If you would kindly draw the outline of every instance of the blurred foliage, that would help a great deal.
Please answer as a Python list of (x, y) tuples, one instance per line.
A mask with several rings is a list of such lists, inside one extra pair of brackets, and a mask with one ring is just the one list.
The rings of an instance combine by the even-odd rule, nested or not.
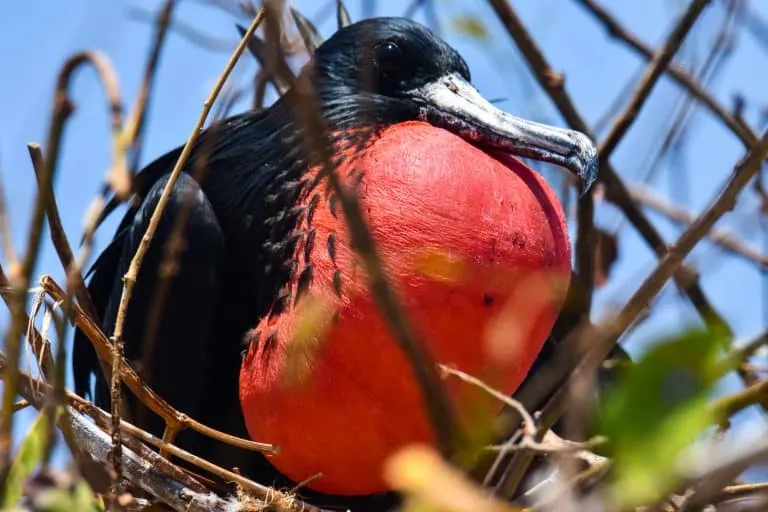
[(44, 414), (40, 412), (30, 427), (13, 460), (4, 490), (1, 508), (5, 509), (15, 504), (21, 499), (26, 481), (42, 460), (48, 435), (48, 423)]
[(433, 448), (421, 445), (413, 445), (404, 448), (394, 454), (388, 461), (384, 471), (386, 479), (391, 486), (405, 494), (406, 502), (403, 508), (403, 512), (517, 512), (521, 509), (504, 503), (489, 495), (481, 488), (473, 483), (460, 471), (443, 460)]
[(80, 479), (72, 485), (68, 487), (51, 487), (34, 494), (30, 496), (30, 501), (36, 512), (99, 512), (104, 510), (102, 500), (96, 497), (92, 490), (85, 480)]
[(724, 368), (722, 348), (727, 335), (719, 329), (690, 330), (655, 345), (633, 365), (627, 368), (615, 388), (608, 392), (597, 420), (597, 431), (608, 437), (607, 454), (615, 460), (609, 494), (623, 508), (660, 499), (675, 487), (676, 463), (680, 454), (694, 442), (716, 419), (707, 404), (715, 384), (723, 374)]
[(452, 19), (451, 25), (456, 32), (474, 39), (481, 40), (486, 40), (490, 39), (490, 33), (484, 22), (479, 17), (472, 15), (463, 15)]

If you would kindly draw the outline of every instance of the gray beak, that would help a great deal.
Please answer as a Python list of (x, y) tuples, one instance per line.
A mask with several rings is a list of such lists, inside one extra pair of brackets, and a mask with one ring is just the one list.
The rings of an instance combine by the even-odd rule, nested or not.
[(554, 127), (526, 120), (509, 114), (497, 108), (480, 95), (473, 85), (457, 74), (450, 74), (411, 91), (407, 94), (422, 105), (420, 116), (425, 121), (453, 132), (466, 139), (485, 147), (524, 157), (558, 165), (569, 170), (579, 178), (581, 183), (580, 194), (587, 192), (597, 177), (598, 161), (596, 146), (585, 134), (576, 131)]

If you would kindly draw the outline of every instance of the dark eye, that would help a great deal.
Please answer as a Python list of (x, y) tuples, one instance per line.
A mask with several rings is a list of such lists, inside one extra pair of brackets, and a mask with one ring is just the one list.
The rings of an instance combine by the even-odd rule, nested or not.
[(395, 43), (391, 41), (385, 41), (375, 45), (375, 62), (380, 71), (387, 73), (395, 72), (402, 67), (403, 53), (399, 46)]

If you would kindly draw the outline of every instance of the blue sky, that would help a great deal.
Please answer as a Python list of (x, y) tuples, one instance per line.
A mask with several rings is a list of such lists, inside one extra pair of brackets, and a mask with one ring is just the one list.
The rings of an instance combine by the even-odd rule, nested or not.
[[(56, 73), (67, 56), (79, 49), (95, 49), (107, 54), (116, 69), (127, 112), (135, 99), (152, 34), (152, 26), (129, 15), (133, 9), (154, 11), (163, 3), (157, 0), (67, 1), (30, 0), (0, 3), (0, 64), (0, 166), (16, 247), (22, 247), (34, 195), (34, 179), (26, 148), (28, 141), (44, 142)], [(514, 3), (554, 67), (565, 74), (567, 89), (590, 124), (598, 120), (629, 78), (642, 68), (644, 62), (623, 46), (611, 41), (598, 24), (570, 0), (519, 0)], [(164, 49), (145, 134), (144, 163), (183, 142), (190, 133), (203, 101), (237, 41), (232, 16), (201, 1), (187, 0), (177, 8), (175, 18), (220, 41), (226, 48), (216, 51), (198, 46), (172, 32)], [(499, 106), (516, 114), (562, 125), (562, 120), (533, 80), (509, 38), (484, 1), (438, 0), (444, 36), (468, 59), (476, 85), (487, 98), (506, 98)], [(65, 228), (71, 240), (79, 240), (84, 211), (99, 188), (111, 157), (104, 97), (91, 71), (78, 73), (70, 93), (78, 109), (68, 124), (55, 189)], [(656, 182), (660, 194), (693, 211), (700, 211), (714, 195), (743, 150), (737, 139), (700, 108), (695, 115), (689, 144), (679, 159), (665, 166)], [(706, 243), (689, 261), (708, 270), (702, 279), (705, 291), (741, 337), (748, 338), (765, 329), (768, 320), (761, 297), (766, 282), (754, 265), (724, 255)], [(727, 106), (735, 93), (742, 93), (751, 103), (746, 117), (753, 122), (768, 103), (768, 56), (751, 36), (742, 33), (736, 40), (734, 53), (711, 88), (715, 96)], [(611, 159), (617, 169), (632, 183), (662, 135), (681, 90), (672, 82), (663, 78), (637, 122)], [(621, 305), (657, 262), (642, 240), (624, 222), (621, 233), (620, 256), (612, 281), (596, 296), (595, 318), (600, 318)], [(606, 0), (602, 3), (645, 41), (658, 46), (684, 2), (669, 0), (624, 1)], [(647, 341), (697, 320), (695, 312), (668, 286), (652, 316), (628, 341), (631, 351), (639, 350)], [(719, 226), (734, 228), (752, 245), (766, 247), (753, 214), (756, 198), (748, 193)], [(684, 56), (687, 61), (701, 61), (721, 19), (723, 2), (714, 2), (692, 34)], [(489, 37), (479, 42), (454, 31), (450, 20), (471, 14), (485, 21)], [(62, 271), (48, 239), (36, 272), (52, 274), (61, 283)], [(600, 206), (598, 224), (615, 228), (621, 216), (611, 208)], [(246, 55), (230, 82), (242, 85), (255, 66)], [(97, 247), (104, 247), (120, 217), (114, 215), (97, 234)], [(390, 1), (375, 14), (401, 15), (409, 1)], [(310, 16), (332, 2), (299, 1), (293, 3)], [(680, 233), (678, 228), (651, 214), (670, 242)], [(690, 183), (686, 194), (670, 187), (673, 175)], [(332, 33), (335, 16), (325, 16), (319, 27), (325, 35)], [(348, 2), (353, 19), (360, 19), (362, 1)], [(768, 18), (768, 3), (755, 1), (752, 8)], [(0, 325), (7, 326), (7, 315), (2, 312)]]

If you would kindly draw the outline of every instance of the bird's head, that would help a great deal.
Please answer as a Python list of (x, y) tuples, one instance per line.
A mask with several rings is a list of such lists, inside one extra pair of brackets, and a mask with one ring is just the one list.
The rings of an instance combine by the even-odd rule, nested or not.
[(580, 179), (582, 192), (586, 192), (596, 178), (598, 162), (595, 146), (589, 138), (580, 132), (537, 123), (508, 114), (484, 99), (472, 84), (469, 68), (459, 53), (421, 24), (405, 18), (375, 18), (358, 22), (341, 29), (317, 48), (314, 58), (302, 73), (310, 77), (324, 105), (327, 120), (341, 127), (348, 127), (356, 123), (383, 125), (411, 120), (421, 120), (454, 133), (486, 150), (497, 151), (559, 165), (571, 171)]

